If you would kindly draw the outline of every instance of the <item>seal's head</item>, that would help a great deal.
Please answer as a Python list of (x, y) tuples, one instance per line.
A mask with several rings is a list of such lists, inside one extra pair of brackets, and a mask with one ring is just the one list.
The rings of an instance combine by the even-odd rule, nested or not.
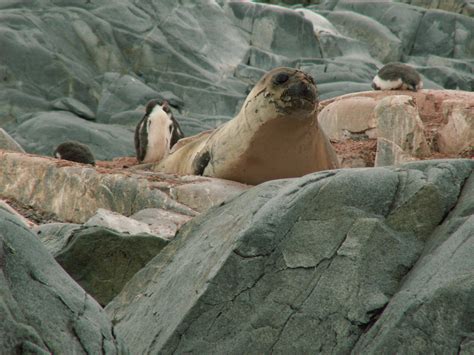
[[(249, 95), (243, 107), (247, 110), (251, 109), (256, 113), (260, 110), (266, 110), (267, 117), (278, 116), (288, 118), (304, 119), (312, 117), (317, 108), (319, 102), (318, 98), (318, 94), (314, 79), (308, 74), (300, 70), (292, 68), (280, 67), (272, 70), (262, 77), (260, 81), (255, 86)], [(267, 115), (272, 111), (274, 111), (273, 115)]]

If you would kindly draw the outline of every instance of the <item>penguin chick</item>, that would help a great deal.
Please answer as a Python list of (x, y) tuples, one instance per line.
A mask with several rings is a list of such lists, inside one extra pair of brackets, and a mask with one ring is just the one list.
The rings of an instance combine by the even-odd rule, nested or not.
[(375, 90), (410, 90), (415, 91), (423, 89), (423, 83), (419, 74), (414, 68), (408, 65), (400, 63), (388, 63), (379, 70), (372, 82), (372, 88)]
[(57, 146), (53, 154), (55, 158), (61, 159), (87, 164), (95, 165), (95, 159), (91, 151), (88, 146), (83, 144), (76, 141), (66, 141)]
[(167, 101), (163, 101), (161, 105), (158, 100), (150, 100), (146, 106), (146, 112), (144, 116), (136, 126), (134, 139), (136, 152), (137, 160), (144, 163), (157, 162), (161, 160), (169, 154), (170, 150), (175, 143), (184, 136), (178, 123), (175, 119), (172, 113), (169, 105)]

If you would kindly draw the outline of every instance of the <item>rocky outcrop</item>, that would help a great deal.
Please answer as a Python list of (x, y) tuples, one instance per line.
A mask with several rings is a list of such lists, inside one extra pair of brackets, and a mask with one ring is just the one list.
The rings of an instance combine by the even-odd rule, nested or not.
[(19, 1), (0, 3), (2, 63), (0, 67), (0, 125), (29, 153), (51, 155), (55, 147), (64, 140), (76, 140), (88, 145), (98, 160), (133, 155), (133, 129), (143, 114), (144, 105), (150, 98), (161, 98), (169, 101), (186, 135), (191, 135), (217, 126), (235, 116), (249, 90), (267, 70), (280, 66), (297, 67), (315, 76), (321, 100), (349, 93), (370, 90), (370, 83), (377, 70), (389, 60), (399, 60), (412, 64), (421, 72), (426, 88), (473, 90), (473, 48), (474, 18), (441, 10), (451, 10), (467, 14), (470, 4), (465, 0), (431, 2), (432, 9), (417, 7), (428, 2), (410, 0), (414, 6), (395, 2), (321, 1), (309, 7), (292, 9), (249, 2), (233, 2), (225, 0), (181, 4), (171, 0), (160, 1), (159, 7), (151, 0), (139, 2), (112, 0), (105, 1), (71, 1), (34, 3), (25, 8)]
[(123, 354), (128, 353), (122, 342), (116, 339), (111, 324), (102, 308), (84, 290), (80, 288), (54, 260), (35, 235), (26, 228), (16, 216), (0, 209), (0, 305), (2, 317), (0, 324), (0, 347), (3, 353), (42, 354), (70, 352), (77, 354)]
[[(232, 200), (197, 217), (183, 227), (173, 241), (143, 269), (134, 276), (121, 292), (105, 309), (116, 324), (117, 333), (137, 352), (188, 353), (284, 353), (293, 352), (348, 353), (352, 350), (368, 349), (375, 353), (388, 349), (398, 352), (422, 350), (449, 353), (470, 345), (466, 335), (473, 331), (468, 322), (470, 307), (467, 295), (472, 294), (472, 260), (467, 260), (472, 248), (468, 238), (471, 232), (473, 162), (468, 160), (410, 163), (400, 168), (355, 169), (316, 173), (297, 179), (271, 181), (260, 185)], [(439, 335), (446, 330), (450, 336), (437, 338), (435, 342), (418, 344), (417, 339), (427, 339), (435, 328)], [(408, 323), (416, 337), (405, 345), (400, 342), (410, 331), (402, 327)], [(438, 228), (461, 195), (460, 203), (447, 220)], [(448, 311), (453, 302), (457, 303), (452, 313)]]
[(102, 208), (128, 216), (147, 208), (160, 208), (186, 216), (193, 216), (201, 212), (231, 196), (247, 189), (246, 185), (223, 180), (198, 177), (190, 177), (181, 179), (168, 175), (119, 169), (97, 169), (84, 165), (60, 160), (0, 151), (0, 170), (9, 174), (0, 174), (0, 196), (13, 198), (23, 203), (57, 215), (59, 220), (79, 223), (83, 223), (96, 213), (97, 209)]
[[(406, 91), (364, 92), (345, 95), (332, 99), (321, 101), (318, 119), (322, 127), (335, 145), (339, 157), (344, 167), (377, 166), (395, 165), (404, 162), (436, 156), (453, 157), (460, 156), (471, 157), (474, 144), (472, 121), (474, 117), (474, 94), (466, 91), (438, 90), (423, 90), (416, 92)], [(374, 150), (375, 159), (366, 159), (367, 151)], [(352, 149), (356, 142), (361, 146)], [(370, 143), (377, 140), (376, 145)]]
[(133, 234), (125, 233), (112, 229), (98, 226), (53, 224), (53, 225), (46, 224), (36, 229), (36, 231), (40, 239), (56, 260), (75, 281), (100, 304), (104, 306), (119, 292), (131, 277), (161, 251), (168, 241), (158, 236), (145, 233), (137, 233)]
[(25, 152), (21, 146), (2, 128), (0, 128), (0, 150), (3, 150), (20, 152), (24, 153)]

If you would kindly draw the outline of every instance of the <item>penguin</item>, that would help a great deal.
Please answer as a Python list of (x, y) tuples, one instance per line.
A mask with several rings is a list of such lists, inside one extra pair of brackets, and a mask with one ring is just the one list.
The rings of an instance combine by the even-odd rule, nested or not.
[(408, 90), (417, 91), (423, 89), (423, 83), (419, 74), (414, 68), (408, 65), (400, 63), (388, 63), (379, 70), (372, 82), (372, 88), (375, 90)]
[(58, 145), (52, 154), (55, 158), (67, 160), (81, 163), (95, 165), (95, 160), (94, 156), (88, 146), (83, 144), (76, 141), (67, 141)]
[(146, 111), (144, 116), (136, 126), (134, 139), (137, 159), (140, 163), (144, 163), (157, 162), (161, 160), (169, 154), (170, 150), (177, 141), (185, 136), (184, 135), (178, 123), (174, 117), (167, 101), (164, 101), (160, 104), (159, 100), (150, 100), (146, 106)]

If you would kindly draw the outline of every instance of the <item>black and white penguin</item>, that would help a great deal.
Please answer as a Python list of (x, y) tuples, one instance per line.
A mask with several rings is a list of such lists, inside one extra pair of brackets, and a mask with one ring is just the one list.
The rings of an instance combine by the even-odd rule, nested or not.
[(184, 136), (178, 123), (175, 119), (172, 113), (168, 102), (164, 101), (160, 104), (159, 100), (150, 100), (146, 106), (146, 112), (144, 116), (136, 126), (134, 138), (137, 160), (144, 163), (157, 162), (161, 160), (168, 155), (170, 150), (176, 142)]
[(408, 65), (400, 63), (388, 63), (379, 70), (372, 82), (372, 88), (375, 90), (410, 90), (415, 91), (423, 89), (423, 83), (419, 74), (414, 68)]
[(83, 144), (76, 141), (67, 141), (58, 145), (54, 151), (53, 155), (57, 158), (81, 163), (95, 165), (95, 159), (91, 151), (88, 146)]

